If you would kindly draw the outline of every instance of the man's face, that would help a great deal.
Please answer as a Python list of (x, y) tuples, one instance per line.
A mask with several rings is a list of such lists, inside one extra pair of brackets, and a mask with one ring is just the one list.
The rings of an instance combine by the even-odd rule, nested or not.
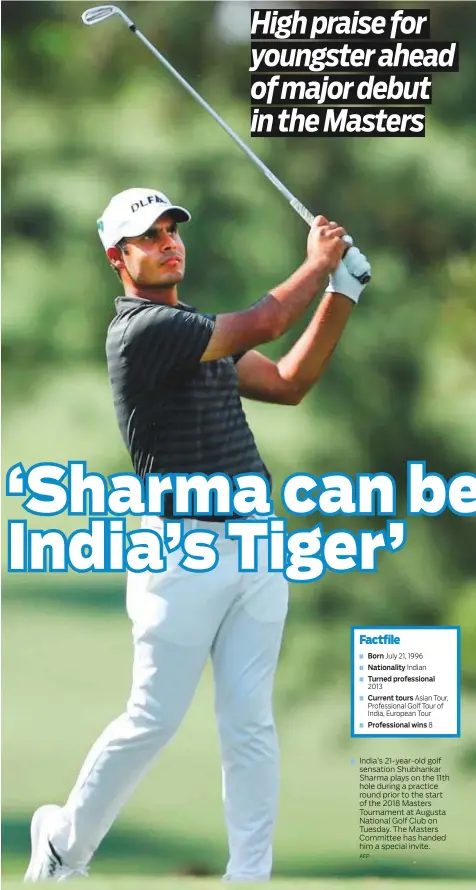
[(128, 275), (135, 284), (147, 287), (171, 287), (179, 283), (183, 280), (185, 272), (185, 248), (182, 240), (178, 232), (177, 223), (171, 215), (164, 215), (155, 221), (149, 229), (138, 237), (125, 239), (125, 245), (121, 248), (111, 248), (108, 254), (110, 259), (120, 259), (119, 265), (115, 264), (120, 270), (124, 279)]

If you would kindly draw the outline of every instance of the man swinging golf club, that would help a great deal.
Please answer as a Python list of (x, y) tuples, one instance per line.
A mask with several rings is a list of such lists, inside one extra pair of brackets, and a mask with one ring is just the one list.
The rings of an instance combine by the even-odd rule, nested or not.
[[(185, 247), (178, 227), (190, 219), (190, 212), (153, 189), (132, 188), (113, 197), (99, 221), (99, 233), (109, 261), (121, 279), (125, 295), (116, 299), (116, 314), (107, 334), (107, 359), (118, 423), (137, 475), (183, 473), (261, 474), (271, 480), (243, 413), (241, 397), (296, 406), (321, 376), (364, 286), (357, 278), (370, 275), (370, 264), (355, 246), (346, 250), (344, 227), (319, 215), (312, 224), (307, 241), (307, 259), (294, 273), (246, 310), (209, 316), (179, 300), (178, 287), (185, 276)], [(46, 805), (37, 810), (32, 821), (32, 854), (25, 881), (58, 880), (86, 874), (90, 859), (140, 780), (178, 729), (192, 699), (207, 660), (211, 656), (215, 689), (215, 712), (219, 732), (223, 775), (223, 799), (229, 846), (225, 881), (265, 881), (272, 870), (272, 841), (278, 799), (278, 748), (272, 708), (273, 685), (288, 603), (288, 586), (283, 574), (268, 572), (265, 541), (260, 542), (258, 571), (244, 574), (238, 570), (237, 541), (225, 538), (224, 516), (197, 517), (193, 509), (183, 523), (185, 532), (200, 527), (216, 533), (219, 562), (211, 572), (193, 575), (180, 565), (181, 552), (168, 555), (166, 572), (128, 574), (127, 607), (133, 630), (134, 658), (131, 693), (124, 713), (107, 727), (87, 756), (76, 783), (64, 805)], [(271, 361), (254, 348), (277, 338), (294, 325), (325, 287), (325, 293), (304, 333), (278, 362)], [(165, 498), (164, 516), (144, 516), (143, 525), (162, 533), (165, 519), (174, 517), (174, 502)]]

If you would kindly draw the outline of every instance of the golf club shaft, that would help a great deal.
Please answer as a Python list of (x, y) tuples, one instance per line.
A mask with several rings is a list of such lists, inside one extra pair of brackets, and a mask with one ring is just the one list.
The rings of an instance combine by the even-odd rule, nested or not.
[(313, 222), (314, 216), (287, 188), (272, 172), (266, 165), (231, 128), (182, 76), (155, 47), (141, 31), (135, 26), (131, 29), (144, 44), (167, 69), (213, 118), (248, 156), (253, 163), (258, 166), (268, 179), (275, 186), (304, 221), (310, 226)]
[[(167, 60), (138, 28), (135, 24), (120, 8), (113, 6), (109, 7), (99, 7), (88, 10), (83, 14), (83, 20), (87, 24), (92, 24), (117, 13), (125, 22), (129, 28), (187, 91), (213, 118), (245, 153), (249, 158), (264, 174), (267, 178), (286, 199), (295, 212), (310, 226), (315, 217), (272, 172), (267, 166), (231, 128), (220, 116)], [(359, 279), (362, 285), (370, 280), (370, 275), (362, 275)], [(354, 243), (350, 236), (346, 235), (342, 238), (349, 246)], [(101, 16), (101, 9), (107, 14)]]

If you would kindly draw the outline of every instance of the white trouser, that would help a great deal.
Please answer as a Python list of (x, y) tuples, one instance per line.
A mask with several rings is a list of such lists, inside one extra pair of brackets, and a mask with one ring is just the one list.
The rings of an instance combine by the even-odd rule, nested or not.
[[(145, 772), (176, 732), (192, 700), (207, 659), (211, 655), (215, 687), (215, 711), (219, 731), (223, 773), (223, 797), (229, 844), (229, 859), (225, 878), (229, 880), (267, 880), (272, 868), (272, 837), (276, 817), (278, 790), (278, 747), (272, 709), (272, 690), (288, 603), (288, 585), (282, 574), (266, 571), (266, 541), (259, 544), (259, 570), (255, 573), (238, 572), (237, 542), (224, 538), (224, 524), (185, 519), (185, 531), (196, 527), (218, 532), (219, 561), (215, 569), (206, 573), (190, 573), (178, 566), (182, 553), (177, 550), (168, 556), (165, 573), (128, 574), (127, 609), (133, 625), (134, 656), (132, 688), (126, 711), (106, 728), (88, 754), (77, 781), (61, 813), (50, 840), (70, 867), (86, 865)], [(162, 519), (149, 517), (142, 522), (160, 531), (163, 527)]]

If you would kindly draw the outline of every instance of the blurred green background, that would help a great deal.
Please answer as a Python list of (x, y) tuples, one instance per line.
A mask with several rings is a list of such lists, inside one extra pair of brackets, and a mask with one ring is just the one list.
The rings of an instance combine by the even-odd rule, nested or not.
[[(89, 468), (106, 474), (130, 469), (116, 426), (105, 367), (104, 340), (118, 288), (100, 247), (94, 223), (113, 193), (134, 185), (161, 188), (193, 211), (193, 222), (184, 229), (189, 269), (180, 297), (208, 312), (244, 308), (289, 274), (304, 257), (306, 229), (274, 189), (221, 130), (117, 20), (89, 30), (79, 21), (86, 4), (73, 2), (3, 2), (3, 469), (17, 462), (87, 460)], [(444, 878), (475, 874), (474, 809), (476, 786), (476, 521), (447, 513), (437, 518), (409, 520), (407, 543), (401, 553), (381, 555), (376, 575), (328, 574), (316, 584), (293, 585), (291, 610), (277, 682), (276, 709), (282, 744), (282, 798), (275, 844), (277, 876), (434, 876)], [(428, 469), (447, 476), (474, 470), (476, 447), (476, 305), (475, 294), (476, 118), (475, 3), (430, 3), (433, 39), (460, 41), (460, 73), (434, 75), (434, 106), (427, 113), (427, 138), (254, 138), (251, 146), (308, 207), (343, 222), (372, 261), (374, 277), (321, 383), (298, 408), (245, 404), (261, 450), (274, 475), (276, 489), (291, 472), (389, 472), (396, 478), (404, 517), (406, 460), (427, 460)], [(30, 813), (40, 803), (64, 801), (88, 748), (105, 724), (122, 710), (128, 692), (131, 655), (130, 632), (123, 608), (124, 578), (96, 576), (9, 576), (3, 575), (3, 847), (5, 875), (19, 875), (27, 862)], [(226, 859), (217, 739), (213, 723), (211, 678), (207, 673), (181, 730), (128, 805), (95, 859), (95, 874), (219, 874)], [(349, 736), (349, 626), (354, 623), (462, 625), (463, 731), (461, 740), (351, 740)], [(245, 139), (249, 132), (249, 3), (221, 2), (131, 2), (122, 4), (144, 32)], [(359, 860), (356, 757), (440, 755), (451, 780), (445, 795), (447, 843), (430, 851)], [(263, 351), (280, 356), (298, 336), (298, 329)], [(23, 515), (18, 499), (3, 501), (6, 519)], [(71, 532), (74, 521), (60, 516), (57, 524)], [(348, 527), (371, 527), (363, 520)]]

